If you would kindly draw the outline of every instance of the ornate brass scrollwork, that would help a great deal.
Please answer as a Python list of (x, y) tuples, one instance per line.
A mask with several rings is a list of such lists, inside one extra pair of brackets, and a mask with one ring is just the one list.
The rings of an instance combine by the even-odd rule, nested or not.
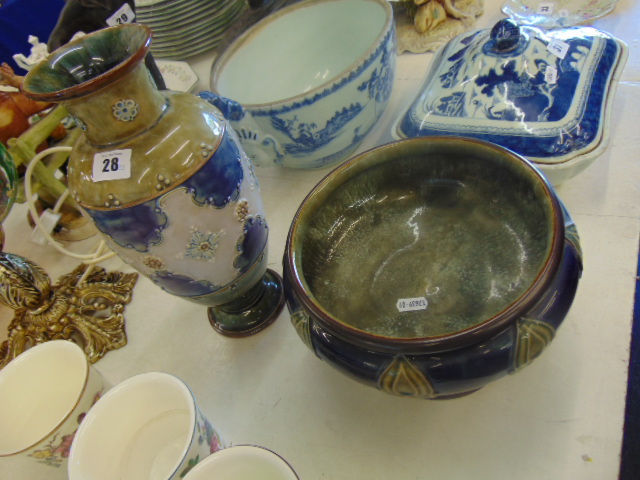
[(83, 348), (90, 362), (94, 363), (111, 350), (117, 349), (127, 344), (124, 315), (125, 305), (131, 301), (133, 288), (138, 278), (138, 273), (106, 272), (103, 268), (94, 267), (81, 282), (87, 266), (83, 264), (70, 273), (62, 276), (54, 286), (49, 277), (41, 267), (18, 255), (0, 252), (0, 302), (14, 309), (15, 315), (9, 326), (8, 338), (0, 346), (0, 369), (29, 347), (54, 339), (64, 339), (76, 342)]

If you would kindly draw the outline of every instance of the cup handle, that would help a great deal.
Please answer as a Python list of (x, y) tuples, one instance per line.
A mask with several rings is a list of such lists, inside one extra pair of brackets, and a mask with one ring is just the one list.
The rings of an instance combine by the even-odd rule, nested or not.
[(249, 157), (254, 165), (262, 165), (270, 162), (281, 163), (284, 156), (284, 152), (278, 141), (272, 136), (264, 133), (250, 113), (246, 111), (240, 103), (222, 96), (210, 91), (203, 91), (197, 94), (201, 98), (205, 100), (217, 108), (231, 125), (238, 136), (245, 152)]

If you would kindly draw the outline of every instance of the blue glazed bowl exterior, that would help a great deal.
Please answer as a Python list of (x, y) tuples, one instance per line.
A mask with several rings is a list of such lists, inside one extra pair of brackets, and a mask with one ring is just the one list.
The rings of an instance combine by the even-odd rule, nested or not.
[[(553, 190), (549, 189), (560, 212), (562, 237), (558, 251), (558, 260), (543, 286), (525, 308), (518, 311), (495, 329), (475, 332), (475, 339), (463, 334), (452, 341), (426, 345), (411, 341), (397, 342), (364, 338), (333, 319), (321, 305), (317, 305), (315, 296), (303, 288), (300, 278), (305, 273), (298, 271), (301, 264), (294, 261), (294, 244), (300, 239), (292, 238), (295, 223), (305, 221), (297, 214), (290, 231), (284, 258), (284, 286), (292, 323), (302, 340), (318, 357), (353, 379), (393, 395), (430, 399), (452, 398), (472, 392), (508, 374), (516, 373), (537, 358), (552, 340), (568, 312), (574, 298), (582, 271), (582, 257), (577, 230), (569, 214), (556, 197)], [(504, 149), (505, 154), (513, 156), (514, 161), (527, 161)]]

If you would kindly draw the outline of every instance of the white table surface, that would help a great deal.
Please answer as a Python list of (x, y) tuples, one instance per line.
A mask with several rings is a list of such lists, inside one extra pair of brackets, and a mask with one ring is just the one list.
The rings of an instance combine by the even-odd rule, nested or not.
[[(593, 24), (625, 40), (631, 49), (613, 105), (610, 146), (590, 168), (557, 189), (572, 215), (581, 235), (586, 267), (572, 308), (551, 346), (532, 365), (469, 396), (453, 400), (430, 401), (393, 397), (353, 381), (315, 357), (297, 336), (285, 308), (278, 320), (263, 332), (245, 339), (228, 339), (217, 334), (208, 323), (205, 308), (165, 293), (141, 276), (125, 313), (129, 345), (107, 355), (95, 365), (112, 384), (145, 371), (167, 371), (189, 383), (202, 410), (228, 444), (258, 444), (276, 451), (290, 461), (303, 480), (415, 479), (426, 480), (612, 480), (618, 477), (640, 224), (640, 178), (638, 113), (640, 105), (640, 2), (621, 0), (614, 11)], [(261, 166), (257, 169), (271, 229), (269, 243), (270, 268), (280, 272), (287, 231), (294, 213), (305, 195), (330, 169), (308, 172)], [(413, 99), (433, 58), (433, 54), (404, 54), (399, 57), (396, 81), (388, 110), (360, 150), (390, 141), (390, 125)], [(43, 266), (54, 279), (78, 265), (52, 248), (30, 244), (24, 205), (17, 205), (5, 222), (6, 240), (5, 251), (20, 254)], [(1, 480), (23, 480), (56, 478), (45, 465), (27, 477), (16, 460), (0, 460)], [(498, 0), (488, 0), (476, 27), (488, 27), (503, 17)], [(201, 78), (197, 89), (207, 88), (211, 53), (188, 59)], [(13, 314), (4, 306), (0, 310), (0, 340)], [(103, 265), (110, 270), (133, 271), (116, 258)], [(97, 240), (93, 239), (67, 246), (82, 252)]]

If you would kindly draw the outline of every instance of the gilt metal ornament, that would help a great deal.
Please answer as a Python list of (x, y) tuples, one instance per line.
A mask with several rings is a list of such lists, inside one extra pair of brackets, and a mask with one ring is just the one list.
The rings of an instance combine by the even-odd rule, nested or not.
[[(8, 337), (0, 346), (0, 368), (27, 349), (40, 343), (55, 339), (64, 339), (73, 341), (82, 347), (91, 363), (96, 362), (109, 351), (123, 347), (127, 343), (124, 314), (125, 305), (131, 301), (133, 288), (138, 278), (138, 273), (106, 272), (103, 268), (82, 264), (69, 274), (63, 275), (54, 286), (48, 275), (41, 267), (18, 255), (0, 252), (0, 302), (14, 309), (15, 315), (8, 328)], [(85, 275), (86, 268), (93, 269)]]

